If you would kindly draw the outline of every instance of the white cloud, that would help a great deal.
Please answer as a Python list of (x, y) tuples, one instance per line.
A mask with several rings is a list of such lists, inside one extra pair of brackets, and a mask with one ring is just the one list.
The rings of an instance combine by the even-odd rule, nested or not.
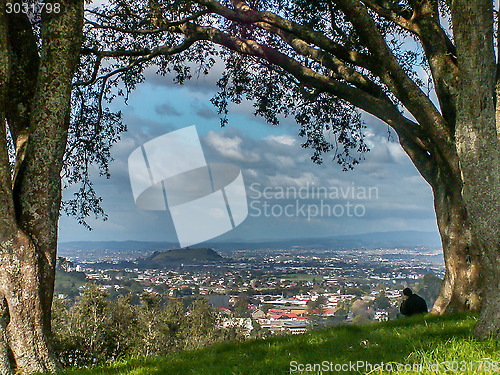
[(243, 151), (241, 145), (242, 147), (242, 138), (235, 136), (227, 136), (227, 137), (222, 134), (216, 133), (213, 131), (209, 131), (204, 139), (206, 144), (216, 151), (222, 156), (232, 161), (247, 162), (256, 162), (260, 160), (260, 156), (256, 153), (251, 151)]
[(274, 176), (269, 176), (268, 179), (271, 186), (278, 187), (299, 187), (297, 188), (309, 186), (318, 185), (320, 181), (319, 178), (312, 173), (306, 172), (297, 177), (292, 177), (288, 175), (282, 174), (278, 174)]
[(273, 142), (289, 146), (294, 146), (296, 142), (296, 139), (288, 135), (282, 135), (274, 136), (276, 135), (272, 135), (265, 138), (266, 141)]

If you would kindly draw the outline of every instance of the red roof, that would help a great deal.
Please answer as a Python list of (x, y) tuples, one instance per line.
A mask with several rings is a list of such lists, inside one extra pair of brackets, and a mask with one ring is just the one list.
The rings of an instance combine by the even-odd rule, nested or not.
[(271, 317), (273, 319), (298, 319), (298, 318), (297, 314), (291, 313), (280, 313), (276, 314), (272, 314)]
[(282, 314), (287, 312), (287, 310), (277, 309), (269, 309), (268, 312), (269, 314), (273, 314), (274, 312), (274, 314), (278, 313)]

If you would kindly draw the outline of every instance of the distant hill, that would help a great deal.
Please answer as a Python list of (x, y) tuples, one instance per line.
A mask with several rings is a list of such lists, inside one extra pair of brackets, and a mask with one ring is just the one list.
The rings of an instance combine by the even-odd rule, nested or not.
[(150, 256), (137, 260), (137, 263), (140, 268), (146, 268), (150, 269), (155, 268), (168, 268), (178, 266), (182, 264), (203, 264), (226, 261), (227, 259), (222, 257), (212, 249), (208, 248), (189, 248), (185, 249), (175, 249), (161, 252), (157, 251)]
[(436, 247), (441, 247), (441, 239), (438, 232), (426, 232), (409, 230), (411, 231), (398, 231), (378, 232), (353, 235), (343, 235), (330, 237), (330, 239), (335, 240), (358, 242), (370, 247), (378, 247), (382, 246), (393, 247), (419, 246)]
[[(272, 249), (295, 248), (320, 248), (337, 249), (386, 247), (390, 248), (401, 247), (420, 247), (441, 248), (441, 240), (438, 232), (425, 232), (409, 230), (404, 231), (379, 232), (309, 238), (297, 238), (276, 240), (244, 241), (222, 241), (216, 242), (208, 241), (203, 243), (204, 247), (223, 250), (246, 249), (260, 249), (267, 248)], [(74, 242), (60, 242), (59, 247), (59, 252), (69, 252), (88, 250), (98, 251), (113, 250), (118, 252), (147, 250), (152, 251), (175, 249), (178, 245), (172, 242), (125, 241), (78, 241)]]
[(260, 249), (264, 248), (275, 249), (291, 249), (295, 248), (304, 249), (335, 249), (339, 250), (344, 249), (375, 248), (383, 247), (388, 248), (408, 248), (423, 247), (436, 249), (441, 247), (441, 240), (438, 232), (406, 231), (390, 231), (388, 232), (377, 232), (361, 234), (347, 235), (340, 235), (324, 237), (275, 240), (252, 242), (217, 242), (219, 243), (207, 242), (203, 245), (215, 248), (222, 250), (237, 249)]
[(175, 248), (177, 245), (172, 242), (160, 242), (138, 241), (129, 240), (125, 241), (81, 241), (61, 242), (59, 245), (59, 250), (65, 251), (86, 250), (102, 250), (129, 251), (154, 250), (166, 250)]
[[(413, 248), (417, 247), (433, 249), (441, 249), (441, 242), (439, 234), (435, 232), (409, 231), (389, 231), (350, 235), (342, 235), (314, 238), (300, 238), (249, 242), (250, 241), (226, 241), (214, 242), (208, 241), (200, 245), (206, 248), (211, 248), (221, 252), (241, 249), (329, 249), (340, 250), (344, 249), (377, 248), (381, 247), (390, 248)], [(141, 256), (150, 255), (157, 251), (162, 251), (175, 249), (179, 246), (172, 242), (122, 241), (80, 241), (76, 242), (64, 242), (59, 244), (59, 255), (76, 259), (110, 259), (114, 257), (132, 260)]]
[(234, 260), (228, 257), (223, 257), (210, 248), (189, 248), (181, 249), (178, 248), (165, 251), (156, 251), (149, 255), (137, 257), (131, 259), (115, 261), (110, 261), (103, 257), (93, 259), (93, 267), (99, 269), (132, 269), (136, 268), (143, 269), (169, 269), (178, 268), (182, 266), (202, 266), (220, 264), (231, 262)]

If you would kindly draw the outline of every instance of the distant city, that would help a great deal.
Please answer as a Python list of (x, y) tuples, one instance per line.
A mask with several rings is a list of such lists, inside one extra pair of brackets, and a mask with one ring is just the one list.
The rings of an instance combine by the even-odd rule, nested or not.
[[(197, 248), (177, 249), (172, 243), (124, 242), (94, 242), (61, 243), (59, 253), (60, 257), (56, 282), (56, 297), (76, 301), (89, 281), (109, 293), (110, 298), (116, 298), (120, 295), (131, 295), (138, 304), (145, 293), (160, 296), (165, 303), (172, 298), (180, 300), (187, 306), (196, 298), (207, 298), (221, 316), (221, 326), (238, 325), (250, 338), (258, 331), (267, 335), (302, 333), (309, 329), (336, 325), (389, 320), (398, 316), (402, 288), (409, 286), (425, 298), (430, 309), (436, 298), (444, 272), (442, 251), (431, 236), (421, 236), (427, 243), (418, 244), (418, 232), (410, 232), (406, 234), (407, 246), (374, 246), (384, 238), (379, 234), (373, 234), (360, 240), (343, 237), (345, 247), (328, 248), (327, 242), (340, 242), (339, 238), (313, 241), (318, 245), (305, 245), (308, 240), (297, 240), (294, 245), (277, 241), (265, 244), (231, 243), (206, 245)], [(401, 233), (391, 231), (384, 242), (401, 243)], [(366, 246), (354, 246), (362, 241)]]

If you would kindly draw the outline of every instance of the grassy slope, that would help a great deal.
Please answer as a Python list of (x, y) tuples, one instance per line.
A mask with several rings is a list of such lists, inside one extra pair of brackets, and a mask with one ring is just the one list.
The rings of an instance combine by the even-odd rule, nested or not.
[[(455, 373), (492, 373), (486, 370), (492, 361), (500, 361), (500, 348), (498, 340), (478, 342), (471, 337), (471, 329), (475, 322), (475, 316), (463, 314), (443, 317), (430, 316), (410, 318), (377, 324), (362, 326), (344, 326), (302, 335), (277, 337), (264, 340), (217, 344), (200, 350), (185, 351), (165, 358), (147, 359), (139, 358), (119, 361), (109, 366), (85, 370), (68, 370), (65, 375), (110, 375), (201, 374), (205, 375), (216, 374), (314, 374), (337, 373), (336, 371), (328, 372), (290, 372), (290, 360), (305, 364), (326, 361), (336, 363), (366, 361), (373, 364), (390, 362), (397, 363), (440, 364), (440, 371), (424, 367), (419, 371), (397, 372), (411, 374), (420, 374), (453, 373), (444, 371), (446, 361), (471, 361), (475, 371), (460, 371)], [(486, 361), (482, 371), (478, 371), (479, 363), (474, 361)], [(367, 372), (361, 368), (358, 372), (340, 372), (343, 374)], [(381, 371), (371, 371), (372, 374), (389, 373)]]

